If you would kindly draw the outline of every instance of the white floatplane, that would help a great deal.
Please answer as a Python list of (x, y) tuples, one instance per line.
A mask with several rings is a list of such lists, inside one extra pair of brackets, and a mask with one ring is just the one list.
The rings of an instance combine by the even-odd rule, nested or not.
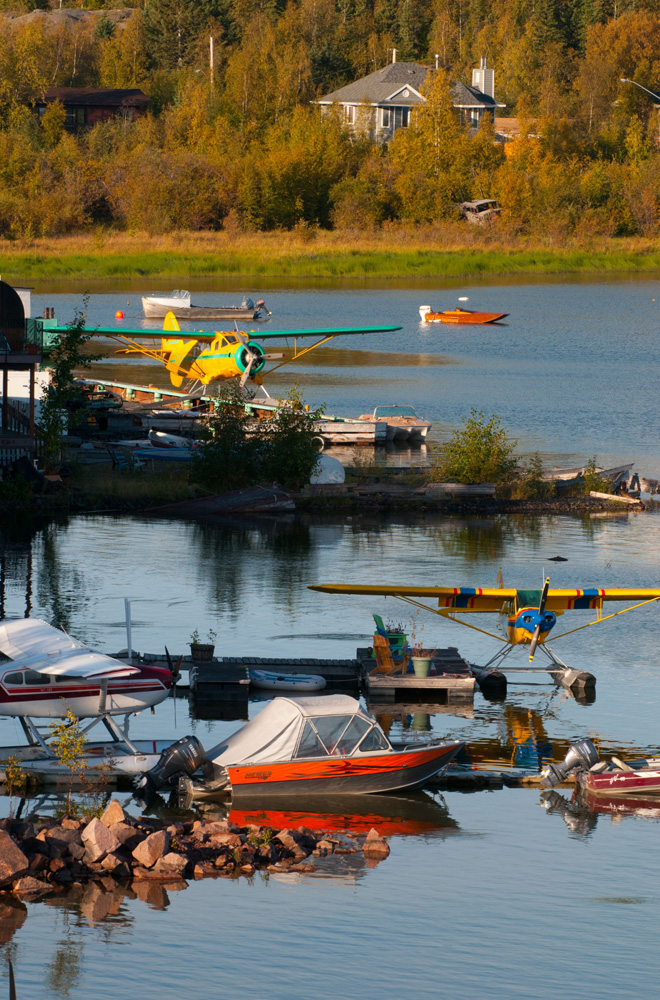
[[(171, 741), (132, 741), (127, 734), (129, 717), (165, 700), (176, 681), (176, 671), (130, 663), (93, 651), (65, 633), (38, 619), (19, 619), (0, 622), (0, 715), (18, 718), (29, 745), (0, 748), (0, 762), (14, 755), (26, 771), (38, 772), (45, 781), (71, 772), (58, 760), (51, 743), (52, 732), (39, 726), (36, 720), (65, 718), (69, 710), (79, 719), (91, 720), (84, 728), (85, 734), (101, 721), (111, 738), (101, 742), (89, 742), (85, 748), (87, 767), (108, 768), (115, 772), (136, 773), (148, 767)], [(125, 716), (123, 727), (117, 721), (116, 716)]]

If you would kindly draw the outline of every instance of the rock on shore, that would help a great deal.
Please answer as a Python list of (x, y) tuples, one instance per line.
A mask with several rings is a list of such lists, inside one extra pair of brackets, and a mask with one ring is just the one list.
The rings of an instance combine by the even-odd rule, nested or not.
[(29, 823), (6, 819), (0, 820), (0, 891), (27, 900), (34, 900), (87, 882), (131, 882), (133, 891), (140, 897), (139, 884), (156, 882), (184, 888), (188, 879), (249, 876), (259, 869), (275, 872), (316, 870), (311, 860), (334, 854), (361, 853), (372, 864), (388, 856), (390, 847), (374, 828), (365, 838), (348, 839), (335, 833), (314, 832), (304, 827), (278, 830), (258, 825), (239, 827), (227, 821), (167, 823), (150, 817), (134, 818), (128, 815), (117, 800), (112, 800), (100, 818), (45, 819)]

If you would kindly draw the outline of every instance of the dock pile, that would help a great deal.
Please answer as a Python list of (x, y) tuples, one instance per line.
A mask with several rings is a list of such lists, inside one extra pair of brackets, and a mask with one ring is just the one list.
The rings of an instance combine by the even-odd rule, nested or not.
[(278, 830), (258, 825), (239, 827), (228, 821), (196, 821), (168, 823), (151, 817), (131, 818), (117, 800), (112, 800), (100, 818), (37, 819), (34, 823), (8, 819), (0, 820), (0, 892), (11, 892), (22, 899), (37, 899), (87, 882), (112, 880), (121, 884), (150, 881), (163, 883), (172, 888), (185, 888), (189, 879), (249, 876), (260, 870), (276, 873), (316, 871), (316, 866), (310, 859), (336, 854), (362, 854), (371, 862), (382, 860), (390, 853), (386, 842), (374, 828), (363, 838), (349, 838), (343, 834), (312, 831), (305, 827)]

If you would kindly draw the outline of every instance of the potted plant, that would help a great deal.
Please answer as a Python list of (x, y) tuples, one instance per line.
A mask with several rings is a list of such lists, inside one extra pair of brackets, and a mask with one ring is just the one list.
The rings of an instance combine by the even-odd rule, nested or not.
[(402, 624), (389, 621), (385, 625), (385, 629), (392, 653), (395, 657), (402, 658), (404, 654), (407, 643), (408, 637)]
[(207, 642), (200, 642), (199, 630), (195, 629), (190, 638), (190, 643), (191, 657), (194, 662), (210, 662), (213, 658), (215, 647), (216, 632), (211, 629), (208, 633)]
[(410, 633), (410, 651), (414, 674), (418, 677), (428, 677), (435, 653), (435, 651), (425, 648), (423, 641), (424, 624), (420, 625), (417, 612), (413, 618)]

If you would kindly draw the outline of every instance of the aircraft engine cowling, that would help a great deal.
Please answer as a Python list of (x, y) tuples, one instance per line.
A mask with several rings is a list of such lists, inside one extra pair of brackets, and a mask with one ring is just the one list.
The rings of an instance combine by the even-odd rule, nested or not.
[[(265, 363), (265, 353), (262, 347), (255, 343), (250, 343), (249, 346), (243, 346), (239, 348), (236, 354), (236, 366), (242, 374), (250, 365), (250, 378), (263, 370)], [(257, 356), (258, 360), (252, 360)]]

